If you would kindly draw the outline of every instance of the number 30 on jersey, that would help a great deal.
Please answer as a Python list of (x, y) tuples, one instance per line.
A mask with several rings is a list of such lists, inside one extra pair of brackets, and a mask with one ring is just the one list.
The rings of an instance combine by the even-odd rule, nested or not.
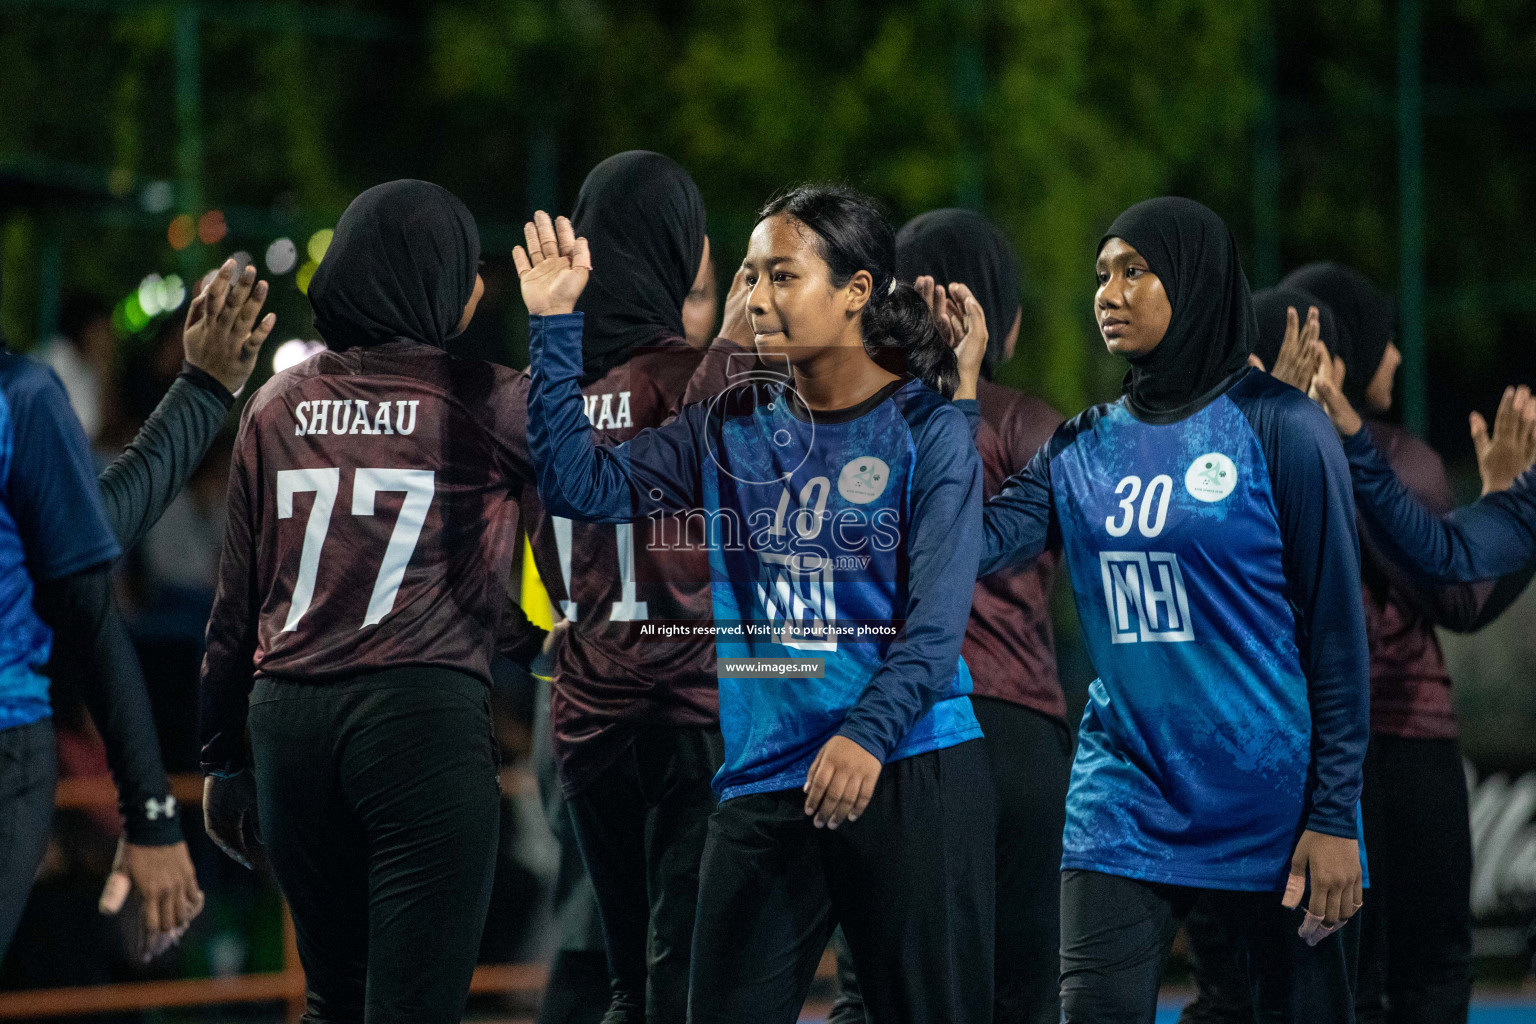
[[(1099, 557), (1112, 643), (1185, 642), (1194, 639), (1187, 591), (1177, 555), (1171, 552), (1101, 550)], [(1126, 475), (1115, 487), (1119, 511), (1106, 517), (1105, 528), (1110, 537), (1118, 539), (1129, 535), (1134, 524), (1143, 538), (1158, 538), (1165, 526), (1174, 483), (1169, 475), (1159, 474), (1143, 487), (1140, 476)]]

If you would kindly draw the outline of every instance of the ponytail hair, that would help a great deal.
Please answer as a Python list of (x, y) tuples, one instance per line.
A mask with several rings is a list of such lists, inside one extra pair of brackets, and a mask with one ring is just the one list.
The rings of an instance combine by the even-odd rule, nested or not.
[(895, 235), (875, 200), (845, 186), (829, 184), (801, 184), (774, 197), (759, 211), (758, 222), (781, 213), (799, 220), (817, 236), (819, 253), (828, 266), (832, 286), (843, 287), (859, 269), (867, 271), (873, 279), (873, 290), (860, 318), (864, 349), (877, 364), (893, 373), (909, 372), (947, 398), (952, 398), (959, 384), (958, 358), (939, 332), (927, 305), (911, 285), (896, 280)]

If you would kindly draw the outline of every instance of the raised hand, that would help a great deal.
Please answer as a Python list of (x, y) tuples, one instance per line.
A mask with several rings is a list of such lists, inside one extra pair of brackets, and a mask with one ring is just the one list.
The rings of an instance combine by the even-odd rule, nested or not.
[(1536, 463), (1536, 399), (1526, 385), (1506, 387), (1497, 411), (1491, 435), (1484, 416), (1475, 411), (1470, 414), (1470, 427), (1485, 495), (1507, 489), (1519, 475)]
[[(1316, 306), (1309, 308), (1305, 324), (1301, 324), (1295, 306), (1287, 309), (1287, 324), (1282, 343), (1270, 372), (1272, 376), (1302, 390), (1307, 390), (1317, 371), (1317, 349), (1311, 344), (1320, 340), (1320, 316)], [(1326, 358), (1326, 348), (1322, 347), (1322, 355)]]
[(948, 345), (953, 348), (958, 340), (952, 335), (950, 321), (951, 308), (948, 294), (943, 286), (937, 285), (932, 275), (923, 275), (916, 278), (913, 287), (928, 306), (941, 336)]
[(233, 393), (240, 390), (253, 372), (260, 349), (275, 325), (275, 314), (269, 313), (258, 323), (257, 319), (268, 292), (268, 282), (257, 281), (255, 265), (248, 265), (237, 276), (235, 260), (230, 259), (223, 264), (211, 282), (190, 303), (183, 333), (184, 354), (188, 363), (205, 371)]
[(959, 400), (974, 399), (989, 337), (983, 309), (967, 286), (957, 282), (949, 284), (947, 301), (949, 332), (959, 365), (961, 381), (954, 397)]
[(562, 215), (553, 221), (545, 211), (538, 210), (533, 221), (525, 223), (526, 248), (516, 245), (513, 254), (525, 303), (531, 315), (554, 315), (572, 312), (592, 269), (590, 252), (586, 238), (576, 238), (571, 222)]
[(1334, 380), (1332, 361), (1321, 341), (1314, 341), (1309, 344), (1317, 365), (1307, 393), (1324, 408), (1341, 437), (1353, 437), (1363, 426), (1363, 421), (1341, 391), (1342, 380)]

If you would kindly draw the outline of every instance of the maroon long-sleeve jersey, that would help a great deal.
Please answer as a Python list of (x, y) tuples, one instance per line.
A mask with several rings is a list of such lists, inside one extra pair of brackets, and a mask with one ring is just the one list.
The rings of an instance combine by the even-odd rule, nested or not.
[[(1007, 700), (1059, 719), (1065, 717), (1065, 702), (1057, 671), (1049, 598), (1059, 564), (1059, 553), (1048, 552), (1026, 566), (1004, 570), (978, 580), (973, 595), (972, 609), (961, 652), (972, 673), (975, 695)], [(1044, 402), (1004, 386), (983, 380), (978, 382), (978, 400), (981, 422), (975, 440), (984, 471), (984, 492), (987, 499), (1000, 492), (1003, 482), (1022, 467), (1047, 442), (1064, 418)]]
[[(619, 525), (577, 523), (548, 515), (535, 498), (524, 503), (536, 566), (554, 605), (571, 623), (557, 659), (551, 687), (552, 743), (563, 789), (573, 796), (629, 746), (638, 722), (709, 726), (719, 719), (714, 640), (707, 636), (664, 640), (639, 638), (636, 628), (643, 621), (707, 622), (712, 618), (707, 547), (681, 516)], [(725, 387), (730, 359), (744, 350), (721, 338), (702, 356), (679, 339), (667, 337), (644, 349), (583, 390), (588, 416), (599, 443), (620, 443), (673, 417), (682, 405), (714, 396)]]
[[(1439, 624), (1458, 631), (1474, 628), (1486, 613), (1485, 604), (1495, 587), (1490, 583), (1428, 588), (1415, 586), (1378, 552), (1372, 536), (1361, 522), (1363, 594), (1370, 654), (1372, 732), (1410, 738), (1442, 739), (1455, 737), (1458, 731), (1449, 675), (1434, 627)], [(1455, 507), (1440, 457), (1431, 448), (1398, 426), (1372, 421), (1371, 434), (1394, 473), (1433, 513), (1443, 516)]]
[(207, 635), (200, 714), (205, 770), (229, 772), (244, 765), (245, 706), (253, 675), (324, 681), (391, 667), (414, 665), (447, 667), (488, 680), (515, 545), (518, 495), (533, 488), (534, 473), (526, 445), (527, 376), (486, 363), (455, 359), (437, 348), (405, 341), (321, 354), (272, 378), (249, 402), (241, 419), (230, 477), (228, 521), (218, 589)]

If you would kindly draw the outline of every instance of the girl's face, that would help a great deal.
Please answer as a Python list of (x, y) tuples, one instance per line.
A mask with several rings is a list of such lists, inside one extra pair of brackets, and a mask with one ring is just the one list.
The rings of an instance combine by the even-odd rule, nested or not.
[(743, 264), (748, 291), (746, 304), (760, 358), (781, 357), (794, 365), (831, 347), (862, 346), (860, 315), (869, 300), (873, 283), (870, 273), (860, 269), (841, 287), (832, 286), (829, 267), (821, 256), (816, 233), (797, 220), (783, 213), (764, 219), (754, 228)]
[(1002, 361), (1006, 362), (1011, 360), (1014, 356), (1021, 326), (1022, 307), (1018, 307), (1008, 333), (1005, 338)]
[(718, 306), (715, 264), (712, 260), (708, 235), (705, 235), (703, 253), (695, 281), (683, 304), (682, 315), (686, 341), (692, 347), (698, 349), (707, 348), (713, 336)]
[(1166, 333), (1172, 317), (1171, 303), (1160, 279), (1153, 273), (1144, 257), (1121, 238), (1109, 238), (1100, 252), (1096, 264), (1097, 290), (1095, 300), (1095, 314), (1101, 334), (1109, 351), (1117, 356), (1132, 357), (1147, 354), (1157, 347)]
[(459, 323), (456, 329), (455, 336), (466, 330), (472, 320), (478, 305), (484, 293), (484, 283), (482, 278), (477, 272), (471, 296), (464, 309)]

